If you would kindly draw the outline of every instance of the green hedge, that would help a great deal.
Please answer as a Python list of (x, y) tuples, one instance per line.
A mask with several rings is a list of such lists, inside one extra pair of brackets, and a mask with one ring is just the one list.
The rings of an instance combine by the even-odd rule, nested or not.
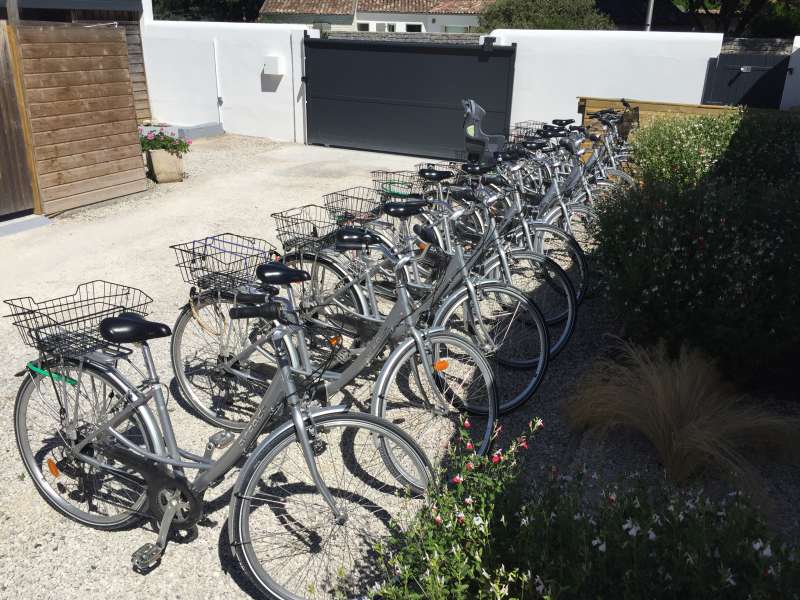
[(741, 379), (752, 379), (763, 373), (763, 368), (785, 362), (800, 346), (800, 170), (800, 117), (793, 115), (739, 112), (717, 117), (688, 117), (661, 119), (638, 132), (632, 144), (633, 162), (642, 187), (612, 198), (598, 208), (599, 263), (604, 267), (609, 301), (625, 321), (627, 334), (643, 343), (665, 338), (675, 349), (685, 340), (720, 359), (724, 368)]
[(386, 583), (371, 596), (385, 600), (564, 599), (735, 599), (800, 598), (800, 567), (797, 550), (773, 538), (756, 512), (739, 494), (715, 501), (697, 491), (676, 491), (650, 487), (634, 476), (618, 485), (606, 486), (585, 470), (570, 476), (559, 475), (553, 466), (525, 503), (520, 503), (520, 489), (515, 480), (529, 441), (521, 439), (511, 448), (487, 459), (455, 452), (450, 485), (435, 491), (409, 531), (378, 551), (386, 558)]

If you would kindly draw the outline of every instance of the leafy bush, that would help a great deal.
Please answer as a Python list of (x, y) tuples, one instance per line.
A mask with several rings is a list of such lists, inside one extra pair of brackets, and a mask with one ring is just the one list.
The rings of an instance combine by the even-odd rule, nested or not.
[(682, 484), (708, 466), (718, 467), (724, 474), (731, 473), (755, 495), (763, 488), (754, 468), (747, 458), (747, 451), (755, 449), (772, 449), (780, 451), (798, 451), (800, 420), (788, 418), (751, 404), (724, 382), (714, 364), (704, 354), (682, 347), (676, 360), (670, 359), (663, 344), (649, 350), (629, 343), (623, 343), (621, 356), (616, 360), (600, 360), (582, 381), (575, 396), (566, 405), (567, 419), (577, 428), (595, 427), (605, 429), (621, 426), (638, 431), (652, 443), (669, 478)]
[(764, 10), (748, 25), (748, 34), (754, 37), (781, 38), (792, 38), (800, 34), (800, 5), (791, 6), (786, 3), (768, 3)]
[(604, 487), (584, 470), (573, 476), (559, 476), (555, 468), (521, 508), (516, 478), (521, 451), (529, 442), (521, 440), (499, 458), (482, 459), (468, 453), (454, 456), (455, 473), (463, 477), (434, 492), (412, 528), (389, 546), (378, 549), (386, 559), (388, 583), (373, 592), (373, 597), (389, 600), (458, 600), (518, 598), (574, 599), (707, 598), (782, 598), (787, 600), (800, 598), (800, 565), (796, 549), (771, 538), (763, 521), (741, 495), (735, 494), (717, 502), (697, 492), (681, 492), (648, 488), (635, 475), (622, 485)]
[(487, 31), (505, 28), (528, 29), (614, 29), (614, 25), (608, 16), (598, 11), (594, 0), (500, 0), (489, 4), (480, 15), (480, 26)]
[(497, 560), (521, 573), (528, 573), (527, 589), (511, 589), (507, 597), (560, 599), (719, 599), (781, 598), (787, 600), (800, 597), (800, 567), (795, 549), (770, 537), (764, 522), (742, 496), (736, 494), (717, 502), (697, 491), (684, 492), (648, 487), (635, 475), (621, 486), (608, 486), (596, 491), (591, 475), (579, 473), (573, 477), (552, 477), (517, 514), (496, 526), (493, 543), (500, 551)]
[(160, 131), (156, 132), (151, 131), (146, 134), (140, 131), (140, 142), (142, 151), (159, 150), (164, 150), (179, 157), (188, 152), (192, 142), (191, 140), (174, 137), (166, 133), (163, 127)]
[(659, 120), (638, 132), (631, 147), (640, 188), (612, 197), (598, 206), (598, 257), (606, 272), (610, 303), (625, 320), (627, 334), (639, 341), (653, 342), (663, 338), (675, 352), (684, 341), (720, 359), (724, 370), (744, 379), (756, 377), (765, 366), (778, 365), (800, 347), (800, 312), (795, 309), (800, 293), (800, 204), (797, 193), (800, 182), (800, 119), (793, 115), (769, 116), (741, 112), (719, 117), (689, 117)]
[[(502, 590), (513, 584), (524, 585), (525, 577), (517, 571), (509, 571), (500, 565), (494, 570), (485, 570), (492, 561), (493, 543), (492, 523), (504, 517), (498, 513), (499, 502), (518, 473), (518, 452), (528, 447), (528, 438), (522, 437), (507, 451), (499, 450), (487, 457), (477, 456), (469, 445), (469, 436), (463, 431), (458, 448), (450, 448), (451, 463), (447, 486), (434, 491), (421, 515), (407, 533), (388, 546), (379, 550), (385, 558), (391, 583), (379, 590), (379, 597), (386, 600), (448, 600), (456, 598), (503, 598)], [(538, 419), (529, 425), (532, 434), (543, 425)]]

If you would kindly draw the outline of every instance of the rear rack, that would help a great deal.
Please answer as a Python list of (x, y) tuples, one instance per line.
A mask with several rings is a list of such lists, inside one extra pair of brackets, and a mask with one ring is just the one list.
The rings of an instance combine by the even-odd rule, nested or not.
[(79, 285), (73, 294), (39, 302), (30, 297), (4, 300), (11, 308), (10, 318), (20, 334), (25, 344), (36, 349), (44, 355), (79, 357), (92, 352), (118, 349), (119, 345), (108, 342), (99, 335), (99, 326), (102, 320), (125, 313), (147, 316), (147, 307), (152, 303), (153, 299), (139, 289), (101, 280), (96, 280)]

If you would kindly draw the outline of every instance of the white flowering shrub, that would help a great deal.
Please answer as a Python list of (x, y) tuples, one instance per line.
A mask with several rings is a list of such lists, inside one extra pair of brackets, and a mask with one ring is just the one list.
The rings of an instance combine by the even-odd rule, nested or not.
[(617, 485), (607, 486), (584, 468), (573, 476), (561, 474), (552, 466), (541, 484), (531, 490), (521, 490), (516, 480), (521, 453), (529, 441), (521, 438), (510, 450), (479, 459), (468, 451), (455, 458), (447, 486), (436, 490), (410, 530), (379, 550), (386, 563), (385, 584), (372, 590), (371, 597), (386, 600), (438, 600), (511, 599), (580, 600), (596, 598), (620, 600), (663, 599), (770, 599), (795, 600), (800, 598), (800, 565), (797, 548), (775, 538), (749, 503), (738, 492), (716, 501), (696, 490), (680, 492), (668, 487), (647, 487), (635, 474)]
[(800, 341), (800, 312), (796, 308), (800, 292), (800, 116), (740, 112), (717, 117), (684, 117), (660, 120), (637, 132), (633, 147), (633, 159), (641, 187), (613, 197), (598, 207), (598, 262), (604, 271), (610, 303), (625, 320), (627, 334), (641, 342), (665, 339), (675, 350), (685, 341), (719, 359), (728, 373), (747, 380), (759, 376), (765, 367), (796, 359)]

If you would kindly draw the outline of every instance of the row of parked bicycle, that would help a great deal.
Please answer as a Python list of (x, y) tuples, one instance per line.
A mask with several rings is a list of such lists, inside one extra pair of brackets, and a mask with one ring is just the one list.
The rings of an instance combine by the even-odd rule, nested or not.
[[(230, 500), (229, 540), (245, 572), (266, 597), (285, 599), (361, 595), (382, 576), (375, 564), (374, 545), (408, 525), (447, 463), (449, 445), (465, 434), (476, 453), (488, 453), (497, 417), (530, 400), (545, 376), (548, 364), (566, 347), (575, 327), (578, 308), (592, 286), (585, 251), (595, 203), (606, 190), (632, 181), (622, 168), (628, 157), (617, 127), (623, 115), (610, 109), (591, 115), (600, 126), (596, 135), (568, 120), (518, 123), (510, 136), (491, 136), (482, 131), (483, 109), (469, 99), (464, 101), (466, 162), (420, 163), (414, 171), (373, 171), (372, 185), (328, 194), (320, 202), (273, 214), (281, 250), (262, 239), (227, 233), (173, 246), (181, 273), (191, 290), (173, 328), (145, 319), (151, 298), (136, 288), (100, 281), (82, 284), (72, 296), (37, 302), (28, 297), (6, 301), (24, 341), (40, 354), (27, 364), (15, 407), (15, 430), (21, 457), (41, 495), (60, 513), (85, 525), (112, 531), (148, 518), (158, 524), (158, 539), (133, 553), (133, 568), (144, 573), (158, 565), (172, 532), (204, 523), (204, 494), (236, 466), (241, 469)], [(219, 427), (201, 456), (179, 448), (148, 340), (170, 336), (172, 366), (179, 395), (194, 414)], [(141, 367), (132, 361), (133, 347), (141, 351)]]

